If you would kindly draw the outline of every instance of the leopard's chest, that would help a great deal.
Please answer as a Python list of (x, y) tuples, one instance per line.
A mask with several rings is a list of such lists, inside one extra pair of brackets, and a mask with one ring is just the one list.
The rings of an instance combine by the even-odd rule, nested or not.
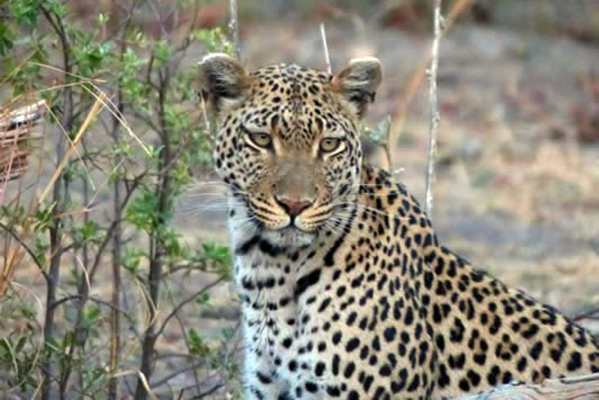
[(243, 304), (242, 308), (246, 357), (254, 363), (268, 366), (269, 372), (289, 382), (300, 379), (302, 367), (311, 364), (308, 357), (312, 325), (312, 319), (316, 311), (318, 295), (322, 290), (318, 283), (309, 287), (304, 291), (298, 290), (315, 264), (303, 264), (300, 272), (294, 270), (298, 264), (280, 262), (280, 261), (254, 257), (240, 257), (236, 259), (236, 285)]
[[(243, 302), (242, 310), (246, 343), (251, 351), (258, 351), (264, 355), (272, 355), (277, 354), (277, 348), (282, 338), (295, 335), (297, 308), (292, 297), (289, 292), (283, 288), (277, 287), (278, 278), (269, 277), (267, 281), (245, 279), (242, 285), (237, 287)], [(270, 286), (274, 280), (276, 286)]]

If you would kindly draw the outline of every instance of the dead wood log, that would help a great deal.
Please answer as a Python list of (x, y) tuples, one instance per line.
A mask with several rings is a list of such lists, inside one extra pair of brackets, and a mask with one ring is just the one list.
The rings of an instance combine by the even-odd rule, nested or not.
[(577, 377), (569, 377), (557, 379), (549, 379), (537, 384), (514, 383), (494, 388), (478, 394), (456, 398), (453, 400), (599, 400), (599, 373), (595, 374)]

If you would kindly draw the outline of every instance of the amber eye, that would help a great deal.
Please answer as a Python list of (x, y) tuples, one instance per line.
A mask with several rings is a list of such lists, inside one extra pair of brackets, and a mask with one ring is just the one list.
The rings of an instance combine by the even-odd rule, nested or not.
[(342, 139), (338, 138), (326, 138), (321, 141), (320, 146), (320, 150), (323, 152), (329, 153), (334, 151), (338, 149), (342, 143)]
[(263, 148), (267, 148), (271, 145), (272, 141), (272, 139), (270, 135), (266, 133), (258, 132), (251, 132), (253, 133), (249, 133), (249, 138), (250, 140), (255, 146)]

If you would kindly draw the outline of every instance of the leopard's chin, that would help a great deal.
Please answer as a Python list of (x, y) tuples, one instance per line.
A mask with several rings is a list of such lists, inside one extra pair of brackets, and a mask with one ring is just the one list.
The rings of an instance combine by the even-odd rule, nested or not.
[(308, 232), (300, 229), (294, 226), (288, 226), (284, 228), (275, 230), (265, 229), (262, 232), (262, 236), (265, 240), (282, 247), (293, 247), (295, 248), (308, 246), (313, 243), (317, 236), (317, 232)]

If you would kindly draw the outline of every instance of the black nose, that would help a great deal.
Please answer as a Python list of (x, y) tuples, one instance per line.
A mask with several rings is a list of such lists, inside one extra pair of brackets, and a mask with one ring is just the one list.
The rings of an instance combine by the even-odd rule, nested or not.
[(275, 197), (275, 199), (279, 205), (283, 208), (288, 215), (293, 218), (296, 217), (303, 211), (312, 205), (312, 202), (308, 201), (294, 201), (282, 198)]

